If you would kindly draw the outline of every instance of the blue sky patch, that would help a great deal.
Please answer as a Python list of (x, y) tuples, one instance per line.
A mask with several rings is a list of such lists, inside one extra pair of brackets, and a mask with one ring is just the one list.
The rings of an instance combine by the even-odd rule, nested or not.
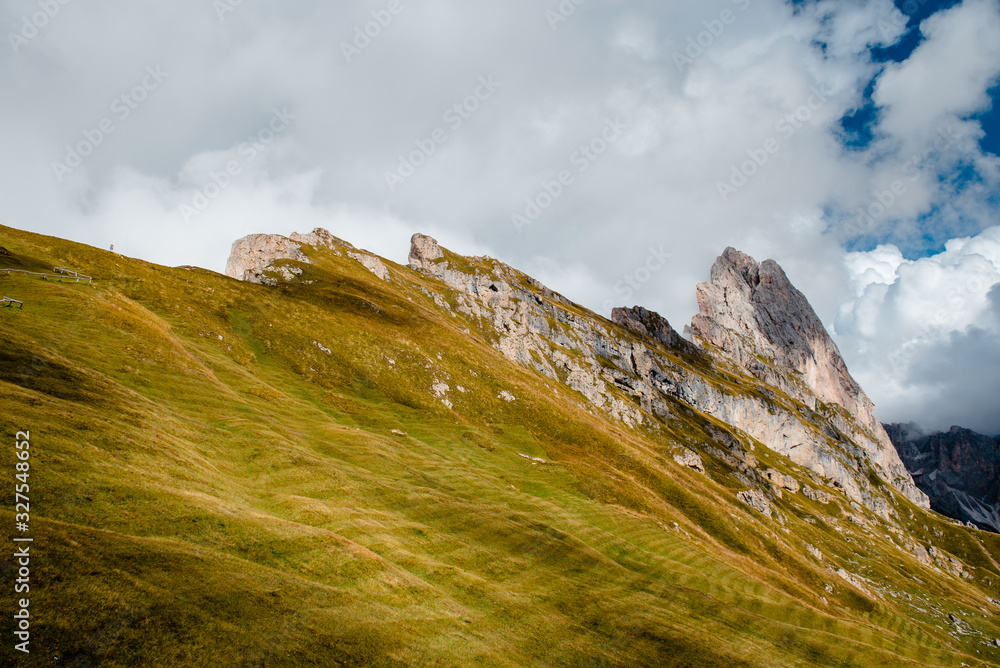
[(870, 145), (874, 138), (874, 129), (878, 121), (878, 109), (872, 99), (875, 87), (875, 79), (873, 78), (866, 87), (863, 97), (863, 103), (860, 107), (842, 117), (840, 122), (841, 128), (840, 137), (843, 144), (851, 150), (864, 150)]
[(981, 139), (980, 144), (984, 151), (1000, 156), (1000, 83), (991, 89), (989, 93), (992, 105), (988, 111), (972, 117), (975, 120), (979, 121), (986, 135)]

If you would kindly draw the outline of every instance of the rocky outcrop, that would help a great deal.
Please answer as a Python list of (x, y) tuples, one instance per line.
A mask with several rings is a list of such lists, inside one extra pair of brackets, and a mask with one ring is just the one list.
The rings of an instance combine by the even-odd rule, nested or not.
[(226, 275), (240, 280), (258, 284), (272, 282), (264, 273), (276, 260), (293, 260), (299, 262), (310, 263), (309, 259), (301, 250), (301, 245), (286, 237), (277, 235), (253, 234), (238, 240), (233, 244), (226, 268)]
[(434, 273), (433, 269), (437, 260), (443, 258), (443, 253), (436, 240), (428, 236), (420, 234), (414, 234), (411, 239), (411, 248), (408, 259), (410, 267), (429, 273)]
[[(640, 307), (615, 309), (612, 322), (599, 318), (511, 267), (490, 258), (462, 258), (446, 252), (430, 236), (414, 235), (409, 256), (411, 269), (435, 277), (456, 292), (447, 299), (432, 290), (426, 292), (439, 307), (466, 315), (497, 340), (495, 345), (506, 357), (577, 390), (588, 403), (633, 427), (655, 427), (657, 420), (668, 422), (688, 406), (712, 416), (818, 474), (853, 499), (886, 518), (892, 513), (889, 500), (870, 484), (867, 472), (869, 466), (917, 503), (926, 503), (889, 445), (898, 470), (883, 461), (885, 454), (843, 408), (838, 411), (817, 412), (815, 396), (811, 402), (797, 402), (774, 391), (765, 378), (749, 376), (734, 367), (731, 373), (717, 369), (711, 358), (715, 349), (701, 350), (680, 337), (663, 317)], [(749, 483), (773, 487), (765, 476), (740, 472)], [(803, 382), (796, 395), (808, 398), (810, 390)], [(803, 296), (799, 312), (813, 313)], [(723, 322), (733, 322), (718, 308), (715, 313)], [(811, 328), (819, 321), (814, 317), (803, 326)], [(721, 452), (723, 458), (737, 459), (735, 454)]]
[(348, 256), (357, 261), (369, 271), (384, 281), (391, 281), (391, 276), (389, 270), (385, 265), (377, 256), (361, 252), (349, 251)]
[(924, 433), (912, 424), (886, 424), (886, 430), (904, 463), (918, 486), (929, 496), (932, 509), (964, 523), (971, 523), (983, 529), (1000, 533), (1000, 437), (984, 436), (960, 427), (952, 427), (948, 432)]
[(673, 455), (674, 461), (680, 465), (690, 468), (703, 474), (707, 473), (700, 455), (689, 449), (685, 448), (680, 452)]
[(373, 274), (385, 281), (391, 281), (391, 274), (382, 260), (377, 256), (366, 251), (357, 249), (350, 243), (332, 235), (329, 231), (321, 228), (315, 228), (311, 234), (294, 233), (291, 237), (292, 240), (308, 245), (329, 249), (339, 256), (346, 254), (350, 258), (356, 261)]
[(308, 246), (328, 249), (338, 256), (346, 255), (358, 262), (369, 271), (383, 280), (391, 281), (391, 274), (380, 258), (370, 253), (356, 249), (352, 244), (336, 237), (325, 229), (317, 228), (308, 234), (293, 233), (290, 237), (260, 234), (250, 235), (234, 242), (226, 269), (226, 274), (236, 279), (259, 284), (276, 285), (279, 280), (291, 280), (302, 273), (301, 269), (293, 265), (275, 264), (278, 260), (289, 260), (310, 264), (311, 260), (302, 248)]
[(847, 437), (862, 448), (865, 457), (877, 474), (917, 504), (925, 507), (929, 505), (927, 498), (915, 485), (880, 423), (874, 417), (872, 403), (849, 373), (838, 349), (804, 295), (793, 286), (779, 265), (770, 260), (759, 263), (745, 254), (728, 247), (711, 269), (711, 282), (699, 284), (697, 291), (699, 314), (692, 320), (691, 331), (696, 341), (721, 353), (756, 377), (824, 415)]
[(803, 486), (802, 492), (805, 497), (816, 502), (824, 504), (830, 503), (831, 499), (830, 495), (826, 492), (819, 490), (813, 489), (808, 486)]
[(763, 473), (767, 479), (776, 487), (792, 492), (798, 492), (800, 488), (800, 484), (794, 477), (782, 474), (774, 469), (769, 469)]
[(738, 498), (752, 508), (769, 517), (773, 516), (770, 504), (764, 494), (757, 490), (745, 490), (737, 493)]
[(670, 325), (668, 321), (658, 314), (650, 311), (640, 306), (636, 306), (632, 308), (615, 308), (612, 312), (612, 321), (626, 328), (652, 338), (668, 348), (686, 348), (690, 345)]
[(303, 245), (307, 245), (319, 248), (324, 248), (332, 250), (338, 256), (342, 255), (344, 250), (350, 250), (355, 249), (353, 245), (331, 234), (329, 231), (322, 228), (315, 228), (310, 234), (294, 233), (290, 236), (291, 240)]

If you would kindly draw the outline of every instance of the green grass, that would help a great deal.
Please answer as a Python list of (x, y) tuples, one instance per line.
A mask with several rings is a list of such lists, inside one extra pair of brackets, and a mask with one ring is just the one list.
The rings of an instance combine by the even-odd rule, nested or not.
[[(995, 611), (982, 618), (985, 595), (999, 599), (998, 538), (954, 526), (897, 499), (906, 534), (964, 559), (976, 578), (966, 582), (922, 566), (875, 530), (846, 521), (844, 496), (825, 506), (788, 493), (774, 503), (788, 524), (769, 521), (736, 500), (731, 471), (704, 451), (721, 425), (682, 406), (657, 430), (634, 430), (582, 409), (571, 391), (499, 356), (486, 336), (462, 332), (468, 321), (439, 310), (416, 286), (451, 294), (434, 280), (389, 262), (393, 283), (380, 281), (351, 259), (316, 250), (298, 281), (275, 288), (245, 284), (201, 270), (163, 268), (63, 241), (0, 227), (0, 244), (23, 264), (73, 267), (96, 278), (94, 286), (0, 276), (0, 291), (25, 302), (25, 310), (0, 310), (0, 410), (8, 443), (19, 428), (32, 430), (32, 527), (40, 558), (33, 563), (33, 654), (15, 657), (7, 640), (0, 651), (2, 665), (199, 666), (798, 666), (992, 665), (1000, 656), (973, 637), (952, 638), (934, 605), (964, 615), (985, 638), (1000, 637)], [(700, 450), (712, 476), (681, 469), (665, 454), (679, 442)], [(862, 595), (830, 571), (840, 566), (899, 594)], [(808, 472), (758, 446), (761, 468), (774, 467), (820, 489)], [(448, 383), (451, 410), (430, 392), (434, 381)], [(13, 470), (13, 447), (3, 447), (0, 466)], [(824, 552), (822, 564), (804, 552), (805, 541)], [(4, 614), (0, 634), (10, 639), (11, 615)], [(12, 507), (4, 505), (0, 521), (12, 527)], [(511, 404), (496, 397), (504, 389), (518, 398)]]

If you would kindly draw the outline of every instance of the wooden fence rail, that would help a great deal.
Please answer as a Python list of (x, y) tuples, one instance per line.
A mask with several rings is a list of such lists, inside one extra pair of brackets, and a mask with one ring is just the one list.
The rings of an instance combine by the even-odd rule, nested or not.
[(92, 278), (77, 271), (61, 267), (55, 267), (54, 271), (61, 274), (65, 274), (72, 277), (92, 281)]
[(21, 301), (6, 297), (4, 297), (0, 302), (0, 306), (13, 308), (14, 304), (17, 304), (19, 309), (23, 310), (23, 302)]
[(76, 282), (85, 281), (89, 284), (92, 284), (92, 277), (62, 268), (54, 268), (55, 274), (42, 273), (10, 268), (0, 268), (0, 273), (5, 273), (9, 275), (17, 274), (27, 276), (38, 276), (45, 280), (49, 278), (54, 278), (61, 281), (65, 278)]

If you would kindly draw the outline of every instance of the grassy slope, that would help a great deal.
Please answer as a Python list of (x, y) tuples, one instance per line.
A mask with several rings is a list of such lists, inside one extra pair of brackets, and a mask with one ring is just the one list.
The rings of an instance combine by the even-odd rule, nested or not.
[[(469, 323), (443, 312), (402, 278), (442, 293), (443, 285), (395, 265), (393, 284), (381, 282), (352, 260), (318, 252), (297, 284), (274, 289), (244, 284), (206, 271), (158, 267), (60, 240), (0, 228), (3, 266), (69, 266), (96, 277), (95, 286), (0, 276), (0, 292), (25, 301), (25, 310), (0, 310), (0, 414), (7, 443), (18, 429), (31, 429), (34, 561), (34, 653), (17, 665), (188, 666), (373, 665), (595, 666), (974, 665), (993, 656), (979, 638), (948, 635), (947, 612), (958, 613), (987, 638), (1000, 637), (1000, 628), (983, 595), (998, 597), (1000, 540), (958, 528), (900, 502), (914, 535), (966, 560), (977, 579), (970, 583), (919, 566), (881, 527), (847, 523), (844, 497), (826, 507), (788, 493), (776, 506), (789, 520), (784, 528), (736, 502), (724, 470), (711, 480), (672, 463), (669, 437), (634, 431), (586, 411), (581, 397), (498, 356), (485, 335), (463, 333)], [(681, 412), (663, 431), (694, 445), (708, 442), (706, 417)], [(864, 596), (828, 570), (831, 563), (885, 585), (882, 595)], [(761, 461), (808, 481), (808, 474), (758, 447)], [(435, 379), (450, 385), (451, 411), (430, 393)], [(0, 467), (13, 471), (13, 447), (0, 447)], [(823, 551), (825, 564), (805, 553), (804, 541)], [(11, 505), (5, 502), (0, 521), (12, 527)], [(503, 389), (518, 397), (512, 404), (496, 398)], [(11, 642), (3, 641), (0, 660), (8, 662)], [(6, 583), (13, 574), (9, 560), (2, 561)], [(0, 635), (11, 638), (7, 614)], [(553, 462), (534, 464), (520, 453)]]

